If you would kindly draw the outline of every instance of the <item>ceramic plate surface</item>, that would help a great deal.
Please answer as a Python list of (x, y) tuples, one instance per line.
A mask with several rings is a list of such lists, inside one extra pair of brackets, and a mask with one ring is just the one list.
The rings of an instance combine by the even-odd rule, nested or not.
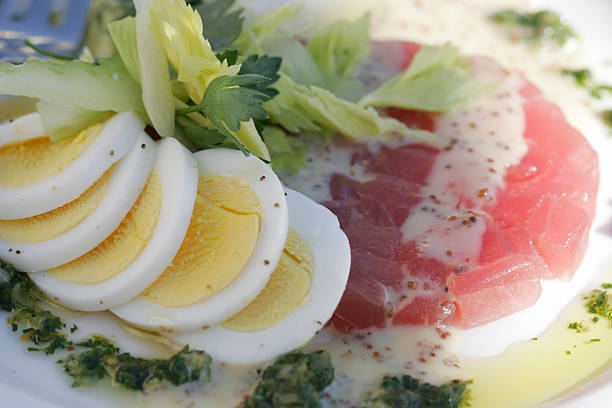
[[(9, 325), (0, 324), (0, 393), (3, 407), (29, 407), (52, 408), (66, 407), (97, 408), (113, 406), (129, 406), (140, 407), (139, 397), (120, 390), (112, 389), (106, 384), (94, 387), (72, 388), (70, 380), (55, 362), (57, 356), (48, 357), (26, 351), (26, 346), (19, 341), (19, 336), (11, 332)], [(612, 2), (608, 0), (538, 0), (533, 2), (537, 8), (546, 7), (559, 11), (564, 18), (579, 31), (583, 39), (585, 67), (598, 63), (602, 68), (596, 72), (600, 79), (612, 84), (612, 49), (610, 42), (612, 31), (610, 20), (612, 13)], [(607, 178), (612, 172), (612, 140), (606, 135), (587, 135), (600, 155), (602, 185), (598, 202), (598, 210), (587, 259), (588, 265), (606, 265), (610, 263), (609, 249), (612, 245), (612, 184)], [(112, 318), (102, 313), (94, 313), (92, 319), (84, 322), (79, 314), (62, 311), (57, 313), (68, 322), (76, 322), (79, 326), (79, 332), (83, 337), (102, 332), (108, 337), (116, 340), (124, 350), (145, 357), (163, 353), (159, 346), (141, 339), (119, 337), (123, 330)], [(606, 405), (605, 401), (612, 401), (612, 370), (600, 375), (594, 380), (576, 388), (572, 393), (546, 405), (547, 408), (579, 408)], [(348, 0), (308, 0), (306, 12), (330, 8), (337, 13), (350, 4), (351, 15), (357, 14), (355, 2)], [(259, 1), (256, 9), (262, 10), (285, 2), (281, 0)], [(361, 0), (370, 4), (381, 4), (373, 0)], [(6, 313), (0, 313), (0, 321), (5, 319)]]

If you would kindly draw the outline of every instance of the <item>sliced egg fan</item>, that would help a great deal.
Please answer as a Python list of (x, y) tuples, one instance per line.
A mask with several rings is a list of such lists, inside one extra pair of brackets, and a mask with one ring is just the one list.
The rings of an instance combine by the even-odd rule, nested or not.
[(76, 199), (102, 177), (106, 171), (123, 157), (132, 147), (144, 128), (144, 124), (135, 113), (118, 113), (103, 124), (97, 123), (82, 131), (79, 135), (54, 144), (45, 136), (37, 112), (20, 118), (12, 122), (0, 125), (0, 160), (3, 164), (0, 170), (0, 219), (7, 220), (31, 217), (50, 211)]
[(197, 182), (197, 167), (192, 155), (186, 148), (173, 138), (165, 138), (158, 144), (156, 160), (145, 187), (126, 217), (112, 234), (99, 245), (79, 258), (55, 268), (29, 275), (42, 291), (55, 301), (73, 309), (87, 311), (104, 310), (127, 302), (146, 288), (170, 265), (182, 242), (188, 227), (196, 196)]
[(245, 156), (241, 151), (218, 148), (199, 152), (194, 155), (199, 167), (199, 182), (198, 197), (191, 223), (184, 242), (171, 267), (152, 285), (142, 294), (130, 302), (112, 310), (117, 316), (133, 325), (150, 330), (175, 331), (193, 330), (219, 323), (236, 313), (249, 304), (265, 287), (280, 258), (288, 232), (288, 212), (285, 194), (279, 179), (267, 164), (254, 156)]
[(77, 199), (56, 209), (36, 216), (14, 220), (0, 220), (0, 258), (10, 263), (20, 270), (27, 272), (35, 272), (59, 266), (77, 258), (94, 248), (110, 235), (119, 225), (137, 199), (145, 184), (155, 161), (157, 146), (142, 129), (136, 142), (128, 153)]
[[(259, 298), (240, 312), (244, 317), (241, 322), (234, 322), (230, 319), (221, 325), (187, 333), (174, 333), (168, 334), (172, 340), (206, 351), (216, 361), (237, 364), (252, 364), (265, 362), (304, 345), (324, 326), (331, 317), (339, 302), (347, 284), (350, 267), (350, 251), (348, 239), (340, 228), (337, 217), (324, 207), (295, 191), (286, 188), (289, 213), (289, 227), (308, 247), (312, 255), (312, 268), (309, 291), (296, 308), (274, 325), (258, 330), (240, 328), (240, 323), (249, 325), (250, 321), (258, 319), (258, 315), (274, 313), (278, 313), (276, 304), (282, 296), (278, 289), (290, 291), (290, 287), (280, 279), (273, 283), (274, 275), (268, 285), (276, 285), (274, 297), (267, 297), (268, 305), (254, 305)], [(301, 257), (297, 257), (297, 262), (304, 262)]]

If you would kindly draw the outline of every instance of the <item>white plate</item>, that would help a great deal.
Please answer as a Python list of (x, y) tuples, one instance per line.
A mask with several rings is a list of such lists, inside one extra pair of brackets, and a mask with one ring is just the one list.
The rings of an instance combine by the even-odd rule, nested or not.
[[(111, 393), (108, 386), (77, 388), (70, 387), (70, 380), (54, 362), (58, 356), (47, 357), (25, 351), (27, 346), (21, 343), (17, 334), (11, 332), (8, 325), (0, 324), (0, 394), (3, 407), (32, 407), (51, 408), (79, 406), (85, 408), (99, 408), (111, 406), (142, 406), (138, 403), (140, 396), (114, 389)], [(586, 59), (585, 65), (604, 60), (612, 61), (612, 48), (609, 43), (612, 36), (612, 25), (609, 20), (612, 15), (612, 2), (605, 0), (578, 1), (574, 0), (537, 0), (533, 2), (538, 8), (544, 6), (558, 10), (571, 24), (579, 30), (583, 38)], [(609, 183), (606, 176), (612, 173), (612, 161), (607, 158), (612, 156), (612, 140), (604, 135), (594, 135), (592, 142), (600, 154), (601, 164), (602, 186), (597, 218), (589, 255), (596, 258), (588, 260), (601, 264), (608, 260), (604, 257), (611, 246), (612, 189), (602, 183)], [(606, 405), (604, 401), (612, 401), (612, 372), (608, 372), (559, 400), (545, 406), (549, 408), (579, 408)], [(307, 4), (307, 11), (319, 11), (324, 8), (332, 9), (332, 13), (326, 13), (328, 19), (342, 11), (342, 17), (349, 18), (359, 15), (367, 4), (381, 4), (374, 0), (361, 0), (358, 5), (349, 0), (310, 0)], [(82, 336), (103, 332), (111, 338), (122, 333), (122, 329), (113, 320), (102, 314), (96, 314), (95, 321), (81, 324), (77, 315), (67, 316), (65, 320), (79, 323), (79, 332)], [(144, 356), (153, 355), (160, 351), (154, 344), (138, 339), (127, 340), (121, 336), (116, 338), (120, 346), (127, 351)], [(260, 11), (286, 1), (280, 0), (259, 1), (257, 7)], [(608, 70), (604, 69), (597, 72), (598, 76), (612, 83), (612, 64), (608, 64)], [(0, 313), (2, 319), (6, 314)]]

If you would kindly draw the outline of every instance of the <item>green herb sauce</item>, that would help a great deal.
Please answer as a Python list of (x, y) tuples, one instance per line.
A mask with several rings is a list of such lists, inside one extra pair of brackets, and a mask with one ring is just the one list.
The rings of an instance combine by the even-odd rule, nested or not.
[(73, 386), (82, 386), (108, 377), (114, 384), (132, 390), (145, 391), (149, 386), (163, 382), (168, 382), (177, 386), (197, 381), (204, 384), (210, 381), (212, 360), (203, 351), (191, 350), (186, 346), (183, 350), (166, 360), (138, 358), (123, 352), (110, 341), (100, 336), (96, 336), (75, 343), (67, 338), (70, 333), (74, 333), (78, 328), (73, 325), (68, 331), (64, 322), (58, 317), (38, 306), (41, 295), (26, 274), (17, 270), (12, 266), (0, 261), (0, 267), (5, 273), (0, 275), (0, 309), (12, 313), (7, 321), (15, 332), (22, 328), (21, 341), (32, 343), (37, 347), (29, 347), (28, 351), (41, 351), (48, 355), (60, 350), (72, 351), (63, 359), (58, 361), (63, 367), (64, 371), (73, 378)]
[(491, 16), (492, 21), (510, 28), (522, 39), (533, 44), (540, 46), (547, 46), (552, 45), (563, 46), (570, 40), (578, 37), (575, 31), (569, 26), (563, 23), (557, 13), (547, 10), (521, 13), (514, 10), (507, 9), (496, 13)]
[(398, 377), (384, 377), (379, 388), (364, 395), (363, 401), (365, 407), (372, 408), (410, 408), (414, 407), (429, 408), (455, 408), (463, 406), (469, 406), (469, 390), (468, 386), (472, 381), (466, 381), (454, 380), (450, 383), (437, 386), (427, 383), (423, 383), (408, 375)]

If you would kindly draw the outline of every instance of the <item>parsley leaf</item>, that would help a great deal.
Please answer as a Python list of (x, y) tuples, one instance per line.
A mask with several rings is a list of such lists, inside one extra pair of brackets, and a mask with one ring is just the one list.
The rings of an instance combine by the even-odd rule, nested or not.
[(236, 63), (238, 58), (239, 52), (238, 50), (228, 50), (230, 49), (226, 50), (222, 53), (217, 53), (216, 55), (217, 59), (221, 62), (226, 61), (229, 66), (237, 64)]
[(208, 149), (215, 147), (220, 147), (226, 139), (226, 136), (216, 129), (209, 129), (203, 126), (195, 125), (190, 126), (183, 127), (184, 136), (188, 139), (195, 151), (198, 151)]
[(254, 74), (246, 74), (235, 76), (221, 76), (212, 81), (206, 91), (201, 103), (186, 108), (177, 110), (177, 114), (184, 114), (201, 110), (207, 118), (214, 122), (223, 122), (230, 130), (235, 131), (239, 130), (241, 121), (247, 121), (251, 119), (266, 119), (268, 115), (261, 105), (272, 98), (259, 90), (260, 84), (270, 80), (266, 77)]
[(241, 68), (237, 75), (243, 75), (252, 74), (264, 76), (268, 80), (255, 84), (254, 88), (264, 93), (272, 98), (278, 94), (278, 90), (268, 87), (277, 81), (280, 77), (278, 73), (282, 60), (280, 57), (272, 57), (265, 55), (259, 57), (256, 55), (251, 55), (242, 63)]
[(245, 122), (251, 119), (266, 119), (268, 115), (262, 104), (272, 98), (268, 94), (261, 91), (262, 83), (269, 83), (269, 78), (254, 73), (234, 76), (221, 76), (212, 81), (207, 88), (201, 103), (183, 109), (177, 110), (176, 114), (184, 114), (197, 111), (201, 111), (215, 126), (220, 132), (234, 142), (239, 149), (246, 153), (246, 149), (231, 131), (238, 131), (241, 126), (241, 122)]
[(241, 8), (235, 10), (231, 10), (236, 0), (201, 0), (198, 9), (202, 17), (203, 23), (203, 35), (209, 42), (214, 50), (218, 50), (231, 45), (241, 32), (244, 21), (244, 17), (242, 15), (243, 9)]

